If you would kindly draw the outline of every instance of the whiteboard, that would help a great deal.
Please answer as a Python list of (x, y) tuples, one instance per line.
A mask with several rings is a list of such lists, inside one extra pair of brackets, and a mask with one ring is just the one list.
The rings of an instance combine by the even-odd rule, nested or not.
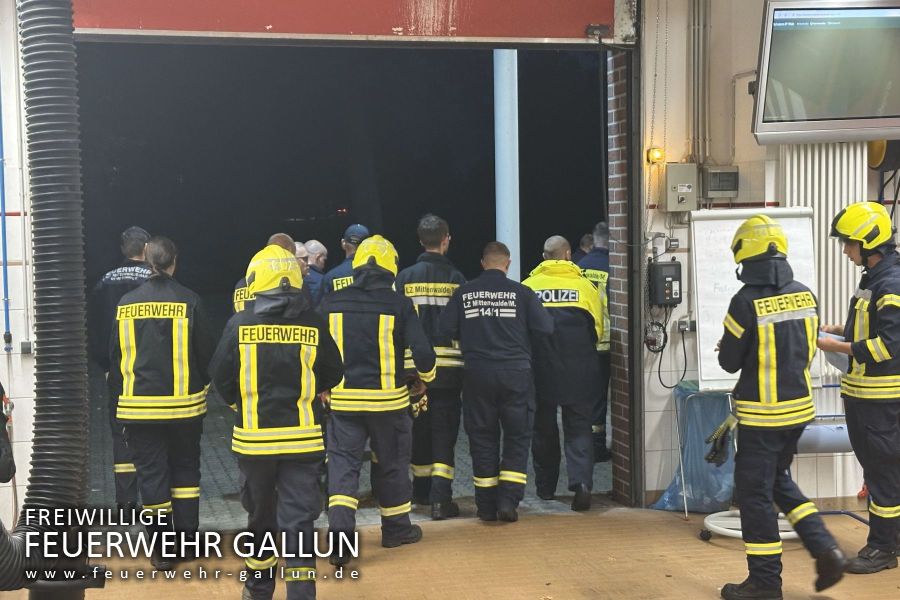
[[(754, 215), (765, 214), (777, 220), (782, 226), (788, 240), (788, 261), (793, 270), (795, 280), (806, 285), (818, 296), (813, 239), (813, 210), (807, 207), (790, 208), (709, 210), (691, 212), (691, 244), (693, 287), (693, 304), (697, 325), (697, 349), (699, 389), (704, 390), (731, 390), (737, 380), (737, 374), (729, 374), (719, 366), (715, 348), (724, 331), (723, 321), (732, 297), (743, 285), (735, 275), (736, 266), (730, 247), (735, 232), (743, 221)], [(811, 374), (817, 378), (820, 373), (818, 355), (812, 364)]]

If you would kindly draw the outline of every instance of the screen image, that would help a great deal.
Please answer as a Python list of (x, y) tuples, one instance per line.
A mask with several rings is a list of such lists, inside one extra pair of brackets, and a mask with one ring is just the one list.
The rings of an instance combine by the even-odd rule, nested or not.
[(900, 6), (893, 8), (820, 9), (776, 9), (774, 14), (763, 115), (763, 123), (854, 119), (871, 119), (900, 117)]

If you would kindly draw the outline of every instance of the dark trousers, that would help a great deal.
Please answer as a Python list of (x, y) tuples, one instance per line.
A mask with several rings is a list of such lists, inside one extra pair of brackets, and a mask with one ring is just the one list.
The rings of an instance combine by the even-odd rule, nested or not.
[(377, 468), (372, 472), (375, 478), (373, 492), (380, 506), (383, 538), (402, 535), (410, 528), (411, 484), (409, 475), (412, 437), (412, 419), (407, 410), (387, 413), (353, 414), (331, 413), (327, 435), (327, 462), (329, 501), (329, 532), (351, 534), (355, 529), (359, 477), (366, 441), (370, 440), (371, 449), (377, 460)]
[(166, 424), (136, 424), (128, 422), (125, 426), (126, 441), (132, 452), (137, 471), (144, 508), (172, 512), (172, 522), (176, 531), (197, 532), (199, 522), (200, 472), (200, 443), (203, 425), (202, 418), (190, 421), (176, 421)]
[(776, 514), (772, 503), (777, 504), (801, 539), (807, 550), (815, 557), (838, 545), (826, 528), (814, 504), (805, 497), (791, 477), (789, 469), (797, 448), (797, 444), (804, 427), (782, 430), (768, 430), (760, 428), (739, 427), (738, 446), (735, 463), (735, 480), (738, 502), (740, 507), (742, 532), (751, 581), (762, 587), (781, 588), (782, 548)]
[[(244, 480), (241, 492), (242, 504), (248, 514), (248, 531), (253, 534), (254, 545), (258, 547), (267, 532), (276, 540), (280, 539), (279, 532), (285, 533), (288, 555), (314, 554), (314, 522), (321, 510), (318, 479), (322, 468), (322, 461), (306, 462), (288, 458), (266, 459), (250, 459), (239, 457), (238, 464)], [(288, 600), (303, 600), (315, 598), (315, 558), (297, 558), (289, 556), (285, 560), (285, 580)], [(248, 570), (261, 573), (250, 573), (245, 584), (255, 599), (271, 599), (275, 589), (275, 580), (271, 575), (277, 570), (278, 558), (271, 550), (264, 550), (245, 560)]]
[(115, 500), (117, 505), (122, 506), (130, 504), (136, 505), (138, 501), (138, 491), (136, 469), (130, 449), (125, 442), (124, 427), (116, 418), (116, 414), (118, 398), (118, 390), (107, 383), (108, 399), (108, 417), (112, 441), (114, 477), (115, 487)]
[(845, 412), (851, 445), (864, 472), (864, 480), (868, 489), (870, 527), (867, 544), (871, 547), (888, 552), (895, 552), (897, 548), (897, 537), (900, 532), (900, 402), (892, 401), (886, 402), (877, 400), (865, 401), (845, 399)]
[(461, 418), (461, 409), (460, 388), (445, 389), (429, 388), (427, 392), (428, 398), (428, 410), (417, 417), (413, 423), (412, 467), (413, 473), (413, 496), (417, 499), (427, 499), (431, 502), (449, 502), (452, 498), (452, 485), (455, 467), (455, 445), (457, 440)]
[[(569, 489), (574, 491), (578, 485), (585, 484), (590, 491), (592, 487), (594, 458), (591, 429), (590, 405), (573, 404), (561, 406), (564, 445)], [(538, 397), (534, 419), (534, 432), (531, 446), (535, 472), (537, 491), (551, 493), (555, 492), (559, 476), (561, 456), (559, 430), (557, 419), (557, 407), (551, 400)]]
[(468, 369), (464, 369), (463, 403), (464, 426), (470, 442), (477, 508), (480, 513), (496, 512), (500, 508), (515, 508), (523, 498), (527, 475), (527, 463), (533, 425), (535, 394), (531, 370), (483, 369)]
[(602, 352), (598, 353), (599, 367), (599, 391), (593, 408), (592, 421), (592, 425), (596, 426), (605, 431), (607, 418), (609, 389), (611, 376), (611, 356), (610, 352)]

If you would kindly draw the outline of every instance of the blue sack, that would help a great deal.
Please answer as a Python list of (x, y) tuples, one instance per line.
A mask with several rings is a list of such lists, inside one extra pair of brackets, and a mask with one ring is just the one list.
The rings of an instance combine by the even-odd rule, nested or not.
[[(690, 381), (679, 384), (674, 391), (682, 444), (681, 455), (683, 466), (688, 512), (711, 513), (728, 510), (731, 506), (734, 487), (734, 459), (733, 436), (729, 442), (732, 446), (726, 462), (720, 467), (706, 462), (704, 458), (709, 449), (706, 439), (731, 412), (727, 394), (720, 392), (698, 392), (697, 382)], [(673, 480), (660, 498), (651, 508), (659, 510), (683, 511), (685, 505), (682, 493), (682, 470), (677, 466)]]

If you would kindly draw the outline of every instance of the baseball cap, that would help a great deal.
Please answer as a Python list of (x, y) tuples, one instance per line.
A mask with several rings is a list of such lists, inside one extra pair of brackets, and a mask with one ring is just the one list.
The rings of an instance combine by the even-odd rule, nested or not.
[(370, 235), (368, 228), (360, 224), (353, 224), (348, 227), (343, 234), (342, 239), (351, 244), (358, 245), (365, 239), (369, 237)]

